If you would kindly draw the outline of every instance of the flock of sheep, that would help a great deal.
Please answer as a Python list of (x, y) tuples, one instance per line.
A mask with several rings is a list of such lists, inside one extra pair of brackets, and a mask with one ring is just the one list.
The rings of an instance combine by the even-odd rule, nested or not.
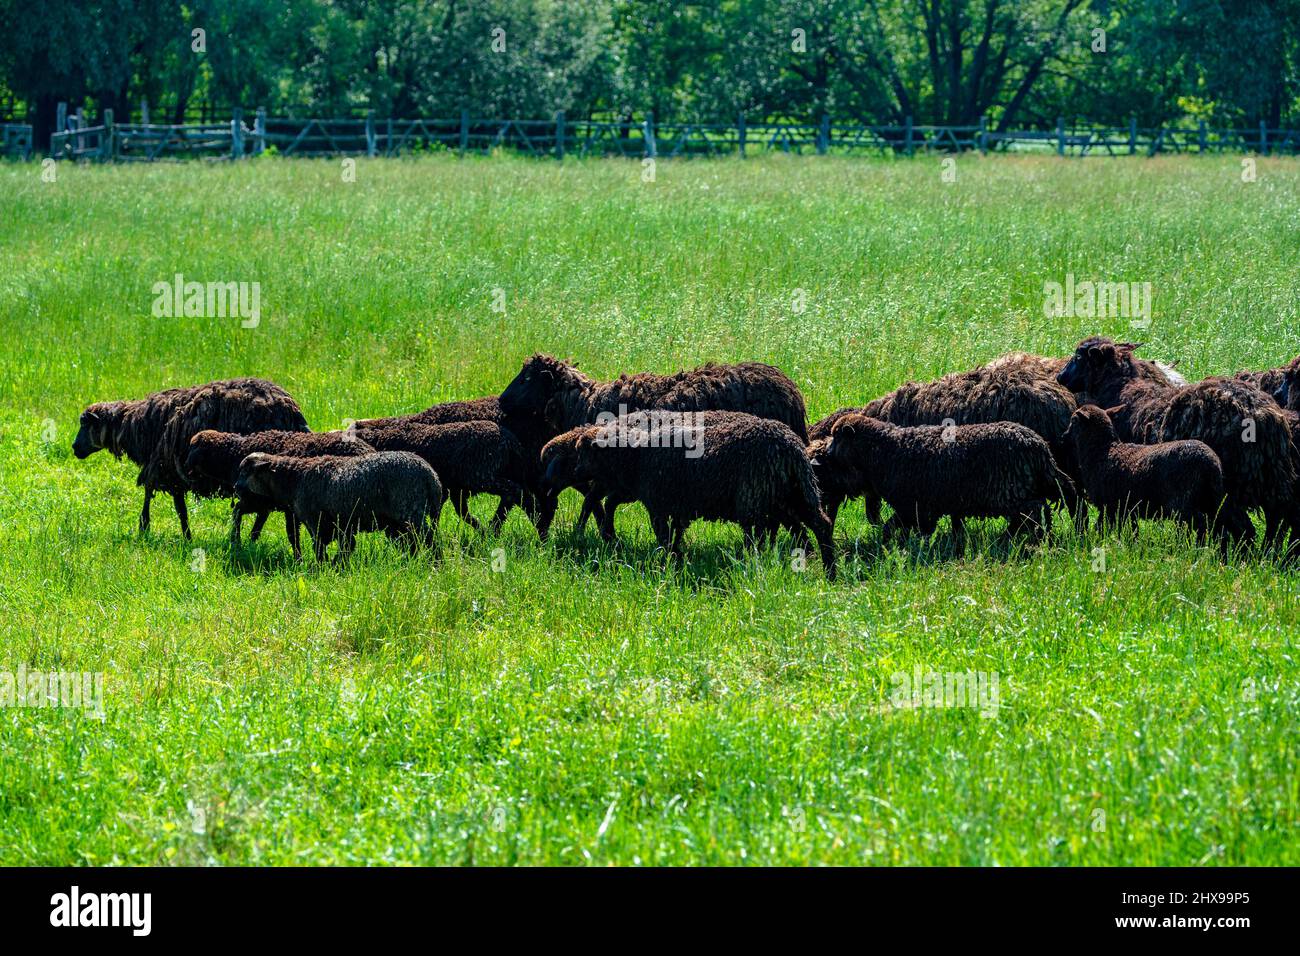
[(313, 433), (293, 397), (267, 380), (239, 379), (163, 391), (138, 400), (97, 403), (84, 410), (73, 449), (79, 459), (103, 448), (138, 465), (145, 498), (139, 528), (148, 530), (152, 495), (169, 492), (188, 539), (187, 493), (233, 498), (232, 546), (238, 546), (243, 514), (254, 514), (254, 540), (272, 511), (283, 512), (294, 557), (301, 558), (299, 529), (306, 524), (319, 562), (335, 539), (345, 560), (359, 531), (382, 531), (409, 549), (432, 545), (438, 516), (448, 499), (464, 522), (483, 530), (466, 505), (471, 494), (499, 495), (493, 533), (517, 504), (546, 538), (561, 490), (573, 486), (585, 495), (580, 527), (593, 516), (603, 537), (612, 541), (615, 508), (635, 501), (646, 507), (659, 546), (679, 556), (683, 532), (694, 519), (735, 521), (751, 544), (787, 527), (800, 543), (811, 531), (829, 578), (835, 576), (834, 520), (843, 501), (863, 496), (869, 521), (879, 522), (881, 501), (893, 508), (884, 537), (908, 530), (930, 535), (944, 515), (960, 537), (966, 517), (1006, 517), (1013, 533), (1046, 534), (1056, 502), (1078, 523), (1087, 521), (1086, 499), (1110, 522), (1162, 517), (1184, 521), (1203, 539), (1213, 534), (1225, 545), (1253, 540), (1252, 510), (1263, 511), (1268, 547), (1300, 536), (1300, 357), (1285, 367), (1187, 383), (1166, 365), (1136, 357), (1137, 345), (1096, 337), (1083, 341), (1068, 360), (1013, 352), (976, 369), (902, 387), (860, 408), (843, 409), (808, 427), (802, 393), (780, 369), (762, 363), (711, 364), (669, 376), (641, 373), (599, 382), (557, 358), (534, 354), (500, 396), (439, 404), (417, 414), (359, 421), (342, 431)]

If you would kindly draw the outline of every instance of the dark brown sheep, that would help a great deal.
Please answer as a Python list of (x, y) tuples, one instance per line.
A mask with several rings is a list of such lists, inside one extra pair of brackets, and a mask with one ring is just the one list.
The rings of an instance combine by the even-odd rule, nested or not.
[(1071, 392), (1044, 374), (1048, 360), (1022, 353), (1014, 353), (994, 363), (964, 372), (948, 374), (932, 382), (918, 383), (910, 382), (865, 406), (863, 414), (901, 426), (978, 424), (1007, 421), (1023, 425), (1043, 438), (1060, 460), (1062, 449), (1061, 440), (1077, 403)]
[[(494, 395), (477, 399), (442, 403), (409, 415), (361, 420), (355, 423), (356, 428), (381, 428), (408, 423), (435, 425), (474, 421), (494, 422), (512, 432), (523, 447), (525, 463), (523, 509), (537, 529), (540, 538), (546, 538), (557, 508), (556, 496), (548, 493), (542, 488), (539, 462), (542, 448), (555, 432), (540, 415), (526, 412), (507, 413), (502, 409), (499, 397)], [(511, 505), (503, 499), (492, 521), (498, 527), (505, 521)]]
[(157, 392), (141, 400), (100, 403), (89, 406), (81, 416), (81, 426), (72, 448), (78, 458), (84, 458), (100, 449), (108, 449), (119, 458), (124, 454), (141, 469), (136, 483), (144, 488), (145, 496), (139, 524), (141, 532), (149, 529), (151, 499), (158, 490), (171, 494), (185, 539), (191, 538), (185, 496), (188, 486), (181, 472), (191, 435), (208, 428), (240, 433), (272, 429), (304, 431), (308, 428), (299, 407), (287, 393), (270, 382), (256, 379), (237, 379)]
[(1224, 537), (1237, 537), (1249, 519), (1245, 511), (1235, 507), (1219, 512), (1224, 503), (1223, 474), (1219, 458), (1207, 444), (1197, 440), (1172, 441), (1149, 445), (1121, 442), (1107, 412), (1090, 404), (1075, 411), (1065, 437), (1078, 468), (1081, 488), (1089, 500), (1098, 507), (1103, 523), (1136, 522), (1138, 518), (1172, 518), (1190, 525), (1203, 539), (1214, 522)]
[(530, 413), (548, 418), (554, 435), (581, 425), (603, 422), (611, 417), (644, 410), (684, 411), (731, 410), (777, 421), (787, 425), (801, 441), (808, 441), (805, 402), (797, 386), (780, 369), (763, 363), (709, 364), (673, 375), (639, 373), (604, 382), (592, 379), (571, 364), (539, 353), (526, 360), (520, 372), (501, 394), (501, 405), (509, 414)]
[[(352, 457), (375, 452), (374, 448), (346, 430), (320, 433), (272, 430), (243, 435), (204, 430), (192, 437), (184, 466), (185, 477), (192, 491), (202, 497), (234, 497), (231, 536), (232, 547), (238, 547), (243, 514), (256, 514), (249, 540), (257, 540), (270, 513), (277, 509), (272, 501), (251, 496), (242, 499), (234, 493), (241, 461), (256, 452), (301, 458), (325, 456)], [(292, 513), (286, 512), (286, 529), (296, 558), (301, 556), (298, 528)]]
[(355, 427), (355, 434), (379, 451), (402, 451), (419, 455), (434, 469), (442, 483), (446, 496), (462, 520), (481, 532), (483, 527), (468, 509), (468, 496), (483, 493), (501, 496), (501, 504), (492, 520), (492, 532), (497, 532), (511, 506), (523, 503), (526, 464), (522, 445), (513, 433), (494, 422), (480, 420), (432, 425), (412, 421), (381, 428)]
[[(1264, 511), (1270, 543), (1285, 529), (1300, 534), (1296, 518), (1297, 456), (1286, 414), (1273, 400), (1246, 382), (1224, 378), (1210, 378), (1178, 390), (1168, 401), (1155, 438), (1160, 441), (1199, 439), (1212, 448), (1222, 463), (1225, 486), (1232, 508), (1257, 509)], [(1248, 540), (1254, 537), (1254, 528), (1247, 522), (1238, 535)]]
[(638, 501), (646, 507), (659, 545), (679, 557), (682, 535), (695, 519), (730, 521), (740, 524), (751, 542), (758, 534), (770, 535), (779, 526), (813, 531), (828, 577), (834, 578), (836, 565), (829, 520), (821, 509), (817, 488), (802, 440), (783, 423), (738, 412), (705, 411), (650, 425), (629, 424), (626, 417), (609, 424), (582, 426), (564, 440), (574, 458), (562, 466), (552, 457), (547, 469), (553, 481), (562, 469), (568, 481), (590, 482), (593, 489), (608, 494), (606, 512), (611, 515), (617, 503)]
[(242, 461), (235, 485), (236, 494), (269, 499), (307, 528), (312, 537), (316, 559), (323, 563), (329, 543), (336, 538), (340, 541), (339, 557), (344, 560), (351, 554), (357, 532), (381, 531), (413, 551), (419, 543), (434, 544), (434, 525), (443, 501), (442, 486), (432, 468), (419, 456), (403, 452), (380, 452), (357, 457), (328, 457), (300, 458), (253, 453)]
[(1082, 341), (1056, 380), (1084, 401), (1105, 408), (1124, 406), (1124, 411), (1113, 417), (1117, 432), (1123, 440), (1145, 443), (1154, 440), (1154, 434), (1167, 402), (1184, 382), (1159, 363), (1135, 357), (1134, 353), (1141, 345), (1132, 343), (1116, 343), (1104, 337), (1092, 337)]
[(1213, 378), (1191, 385), (1173, 383), (1160, 365), (1133, 357), (1134, 346), (1095, 337), (1082, 341), (1060, 377), (1061, 384), (1077, 392), (1084, 392), (1092, 403), (1111, 408), (1116, 432), (1122, 440), (1146, 444), (1164, 441), (1195, 439), (1205, 442), (1219, 457), (1223, 471), (1230, 529), (1243, 540), (1254, 539), (1254, 525), (1236, 520), (1240, 510), (1263, 508), (1272, 539), (1283, 527), (1293, 524), (1295, 468), (1289, 431), (1277, 403), (1244, 380)]
[(1045, 440), (1026, 427), (1009, 421), (969, 425), (900, 427), (865, 415), (849, 415), (836, 422), (825, 459), (830, 469), (862, 482), (869, 492), (889, 502), (895, 513), (885, 525), (886, 540), (904, 528), (931, 535), (942, 515), (952, 516), (955, 534), (962, 535), (964, 519), (971, 517), (1007, 517), (1014, 534), (1030, 523), (1043, 535), (1050, 526), (1050, 502), (1061, 501), (1073, 513), (1079, 504), (1072, 480), (1059, 469)]

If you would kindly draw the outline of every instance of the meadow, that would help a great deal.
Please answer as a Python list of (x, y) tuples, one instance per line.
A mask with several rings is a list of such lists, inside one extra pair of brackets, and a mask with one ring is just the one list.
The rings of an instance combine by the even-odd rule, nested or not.
[[(167, 498), (155, 499), (152, 532), (138, 536), (136, 469), (103, 453), (79, 463), (69, 449), (85, 404), (241, 374), (270, 377), (296, 395), (314, 429), (500, 391), (534, 350), (570, 357), (595, 376), (750, 358), (779, 364), (804, 390), (811, 418), (1018, 348), (1061, 356), (1089, 333), (1147, 341), (1142, 354), (1173, 361), (1189, 377), (1283, 364), (1300, 349), (1300, 162), (1260, 158), (1256, 182), (1242, 182), (1240, 158), (958, 158), (956, 183), (942, 181), (940, 161), (781, 157), (660, 163), (648, 183), (638, 162), (434, 157), (359, 162), (349, 183), (336, 159), (103, 167), (0, 165), (0, 669), (103, 673), (103, 719), (72, 708), (0, 707), (0, 864), (893, 864), (1188, 865), (1299, 864), (1300, 572), (1255, 552), (1226, 561), (1169, 523), (1144, 523), (1137, 537), (1074, 531), (1062, 514), (1041, 549), (1006, 542), (1000, 522), (979, 523), (964, 554), (939, 535), (886, 548), (855, 502), (837, 523), (842, 578), (828, 584), (814, 555), (801, 571), (787, 540), (747, 553), (734, 526), (696, 524), (682, 568), (666, 565), (639, 506), (620, 510), (618, 548), (572, 530), (580, 499), (566, 491), (554, 536), (544, 545), (518, 510), (497, 538), (476, 538), (445, 512), (443, 555), (412, 558), (367, 535), (348, 568), (292, 563), (279, 516), (258, 543), (230, 552), (227, 501), (190, 502), (194, 541), (184, 542)], [(1152, 322), (1044, 316), (1044, 283), (1067, 277), (1152, 283)], [(261, 319), (154, 317), (152, 286), (174, 277), (260, 283)], [(994, 712), (897, 700), (898, 675), (994, 674), (1001, 694)]]

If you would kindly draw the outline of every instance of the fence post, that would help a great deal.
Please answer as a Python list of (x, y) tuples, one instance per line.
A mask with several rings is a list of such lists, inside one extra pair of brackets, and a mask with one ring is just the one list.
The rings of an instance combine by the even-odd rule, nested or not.
[(817, 153), (824, 156), (828, 150), (830, 138), (830, 119), (829, 114), (824, 113), (822, 116), (818, 134), (817, 145)]
[(141, 124), (147, 127), (150, 125), (150, 117), (148, 101), (147, 97), (141, 97)]
[(556, 113), (556, 159), (563, 162), (565, 151), (565, 111), (561, 110)]
[(391, 116), (386, 120), (386, 135), (385, 156), (390, 156), (394, 155), (393, 137), (393, 120)]
[(981, 115), (979, 125), (979, 149), (982, 155), (987, 153), (988, 132), (987, 129), (987, 115)]
[(244, 150), (243, 143), (242, 108), (236, 107), (232, 109), (231, 128), (231, 160), (237, 160), (243, 157)]
[(374, 120), (373, 109), (367, 110), (365, 125), (365, 134), (366, 140), (367, 156), (373, 158), (376, 154), (376, 137), (374, 125)]
[(913, 119), (910, 114), (906, 117), (905, 128), (905, 151), (908, 156), (913, 156)]
[(739, 154), (741, 158), (745, 158), (746, 148), (746, 123), (745, 114), (743, 111), (738, 114), (738, 142)]
[(461, 114), (460, 135), (459, 154), (463, 156), (468, 147), (469, 133), (469, 113), (468, 109), (462, 109)]
[(101, 161), (112, 161), (114, 153), (114, 146), (113, 142), (114, 132), (114, 117), (112, 109), (104, 109), (103, 114), (103, 122), (104, 130), (101, 135), (100, 156)]
[(1260, 121), (1260, 153), (1267, 156), (1268, 150), (1267, 126), (1265, 121)]
[(1198, 151), (1202, 154), (1206, 152), (1207, 146), (1207, 132), (1205, 120), (1200, 120), (1198, 124)]
[(1135, 117), (1131, 117), (1129, 129), (1129, 154), (1132, 155), (1136, 153), (1137, 127), (1137, 122)]
[(655, 136), (655, 127), (654, 123), (653, 112), (646, 112), (643, 124), (643, 137), (645, 144), (646, 157), (651, 158), (655, 158), (657, 154), (657, 146)]
[(265, 107), (258, 106), (255, 117), (254, 138), (254, 155), (261, 155), (265, 148), (266, 126), (266, 111)]
[(84, 119), (83, 107), (78, 106), (74, 114), (77, 132), (78, 131), (75, 148), (78, 152), (85, 148), (86, 142), (85, 137), (79, 132), (87, 126)]
[(1065, 138), (1065, 129), (1063, 117), (1058, 117), (1057, 124), (1057, 152), (1058, 156), (1064, 156), (1066, 143)]
[[(54, 134), (60, 134), (65, 133), (67, 128), (67, 102), (60, 102), (57, 104), (56, 119)], [(55, 155), (53, 135), (52, 136), (50, 146), (50, 154)]]

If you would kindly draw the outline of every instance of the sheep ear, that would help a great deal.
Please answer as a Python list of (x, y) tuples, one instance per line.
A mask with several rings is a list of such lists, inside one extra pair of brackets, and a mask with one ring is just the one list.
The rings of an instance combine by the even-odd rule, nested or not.
[(1114, 417), (1120, 414), (1125, 410), (1125, 406), (1122, 405), (1118, 405), (1102, 410), (1109, 417)]
[(1119, 343), (1117, 347), (1120, 351), (1126, 354), (1130, 354), (1145, 345), (1145, 343)]

